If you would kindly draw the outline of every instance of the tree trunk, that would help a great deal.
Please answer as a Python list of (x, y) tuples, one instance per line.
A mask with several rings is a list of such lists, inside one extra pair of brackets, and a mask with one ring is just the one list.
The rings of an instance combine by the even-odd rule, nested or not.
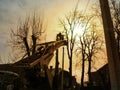
[(88, 61), (88, 75), (89, 85), (91, 88), (92, 83), (91, 70), (91, 63), (92, 59), (91, 61), (91, 56), (89, 56)]
[(70, 81), (69, 85), (71, 88), (72, 90), (72, 54), (69, 60), (70, 60), (70, 64), (69, 62), (70, 66), (69, 67), (70, 77)]
[(84, 86), (84, 76), (85, 68), (84, 70), (85, 66), (84, 54), (82, 54), (82, 69), (81, 82), (81, 90)]
[(32, 48), (32, 56), (35, 52), (36, 46), (36, 38), (33, 34), (32, 36), (33, 45)]
[(26, 50), (28, 56), (30, 56), (30, 52), (27, 40), (26, 36), (24, 39), (23, 37), (23, 40)]

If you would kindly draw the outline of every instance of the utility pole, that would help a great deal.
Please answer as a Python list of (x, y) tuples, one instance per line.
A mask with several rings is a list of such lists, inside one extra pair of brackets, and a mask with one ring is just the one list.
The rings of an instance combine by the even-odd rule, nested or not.
[[(55, 77), (54, 90), (58, 90), (58, 81), (59, 83), (58, 78), (58, 74), (59, 62), (59, 55), (58, 57), (59, 53), (59, 51), (60, 50), (56, 49), (56, 56), (55, 69)], [(56, 41), (58, 41), (60, 37), (59, 38), (59, 34), (57, 34), (56, 39)]]
[(62, 58), (62, 75), (61, 86), (61, 90), (64, 90), (64, 86), (63, 88), (64, 84), (63, 86), (64, 78), (64, 48), (63, 46)]
[(115, 38), (114, 32), (113, 29), (113, 25), (110, 13), (110, 9), (108, 4), (108, 0), (99, 0), (100, 2), (101, 11), (102, 15), (103, 22), (104, 32), (106, 44), (107, 55), (108, 59), (109, 71), (110, 75), (111, 89), (112, 90), (120, 90), (120, 61), (117, 48), (117, 44)]
[(58, 55), (58, 48), (56, 51), (56, 56), (55, 69), (55, 77), (54, 75), (55, 79), (54, 88), (55, 86), (54, 90), (58, 90), (58, 81), (59, 83), (58, 78), (58, 70), (59, 66)]

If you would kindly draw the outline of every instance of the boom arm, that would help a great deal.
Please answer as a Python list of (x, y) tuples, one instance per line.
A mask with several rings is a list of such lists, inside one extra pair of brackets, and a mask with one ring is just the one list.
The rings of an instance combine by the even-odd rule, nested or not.
[(57, 41), (54, 41), (40, 44), (38, 45), (42, 45), (46, 46), (42, 49), (44, 50), (39, 51), (33, 55), (19, 61), (13, 64), (16, 66), (19, 67), (34, 67), (36, 64), (41, 63), (47, 65), (48, 65), (50, 61), (53, 56), (54, 51), (60, 47), (66, 45), (67, 45), (67, 44), (66, 40), (61, 40)]

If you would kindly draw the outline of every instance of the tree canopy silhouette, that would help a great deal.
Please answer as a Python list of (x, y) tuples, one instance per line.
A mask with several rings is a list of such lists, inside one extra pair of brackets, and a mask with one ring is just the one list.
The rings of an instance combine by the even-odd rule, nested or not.
[(16, 53), (19, 53), (19, 55), (22, 54), (29, 55), (27, 56), (33, 55), (36, 51), (36, 47), (37, 43), (41, 43), (40, 42), (42, 38), (41, 38), (43, 34), (44, 33), (46, 28), (46, 24), (42, 16), (39, 16), (39, 15), (35, 13), (31, 16), (29, 16), (24, 19), (26, 20), (20, 21), (19, 22), (16, 29), (11, 29), (11, 34), (10, 43), (12, 46), (14, 50), (15, 48)]

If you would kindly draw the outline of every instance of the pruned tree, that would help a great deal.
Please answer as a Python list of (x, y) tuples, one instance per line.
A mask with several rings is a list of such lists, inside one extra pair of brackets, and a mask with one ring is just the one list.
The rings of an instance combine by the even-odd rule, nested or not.
[(25, 20), (18, 23), (18, 25), (16, 29), (11, 29), (11, 37), (9, 43), (10, 41), (10, 45), (12, 45), (13, 49), (15, 49), (16, 52), (20, 54), (18, 55), (25, 54), (29, 56), (32, 55), (36, 52), (36, 44), (39, 43), (40, 43), (41, 37), (42, 35), (45, 31), (46, 27), (43, 17), (39, 16), (35, 13), (30, 17), (30, 16), (25, 18)]

